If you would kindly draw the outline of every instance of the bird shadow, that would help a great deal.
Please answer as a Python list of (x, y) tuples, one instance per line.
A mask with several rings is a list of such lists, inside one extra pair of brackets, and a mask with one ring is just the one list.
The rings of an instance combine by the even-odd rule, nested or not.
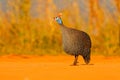
[(79, 64), (73, 65), (73, 64), (69, 66), (75, 66), (86, 65), (87, 66), (88, 65), (93, 66), (95, 64), (90, 63), (92, 64), (81, 64), (77, 65)]
[(91, 65), (91, 66), (95, 64), (90, 63), (92, 64), (79, 64), (82, 65)]

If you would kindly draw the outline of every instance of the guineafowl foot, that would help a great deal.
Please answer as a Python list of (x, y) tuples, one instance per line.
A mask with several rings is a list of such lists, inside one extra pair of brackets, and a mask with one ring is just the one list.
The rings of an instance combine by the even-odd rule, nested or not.
[(73, 62), (74, 63), (69, 66), (78, 66), (78, 64)]
[(74, 61), (73, 66), (76, 66), (77, 65), (77, 61), (76, 64)]
[(78, 64), (76, 63), (80, 63), (76, 60), (78, 60), (78, 55), (75, 55), (75, 61), (74, 59), (73, 65), (76, 66)]
[(80, 66), (78, 64), (74, 65), (76, 64), (72, 64), (69, 66)]

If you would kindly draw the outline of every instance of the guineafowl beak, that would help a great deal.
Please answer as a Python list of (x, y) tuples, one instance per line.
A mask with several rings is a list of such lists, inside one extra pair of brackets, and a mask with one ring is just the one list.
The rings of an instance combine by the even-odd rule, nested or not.
[(55, 20), (55, 18), (57, 17), (53, 17), (54, 22)]

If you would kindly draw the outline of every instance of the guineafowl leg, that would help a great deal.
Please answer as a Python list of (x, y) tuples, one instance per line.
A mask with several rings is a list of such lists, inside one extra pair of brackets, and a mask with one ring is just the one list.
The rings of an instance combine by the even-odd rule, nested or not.
[(78, 55), (75, 55), (75, 61), (74, 59), (73, 65), (75, 65), (79, 62), (77, 62), (78, 58)]

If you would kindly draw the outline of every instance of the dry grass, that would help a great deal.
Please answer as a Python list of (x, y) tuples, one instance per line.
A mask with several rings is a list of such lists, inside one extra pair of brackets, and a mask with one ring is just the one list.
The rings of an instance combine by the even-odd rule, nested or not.
[[(55, 16), (57, 11), (57, 7), (55, 5), (52, 0), (38, 0), (39, 7), (36, 9), (37, 17), (32, 17), (31, 15), (31, 11), (30, 11), (32, 4), (30, 0), (22, 0), (24, 1), (19, 0), (15, 0), (13, 1), (8, 1), (7, 4), (8, 9), (4, 13), (0, 8), (0, 54), (36, 54), (40, 55), (49, 54), (54, 54), (56, 55), (60, 53), (63, 53), (61, 41), (61, 36), (58, 25), (52, 20), (53, 16)], [(119, 0), (112, 0), (112, 6), (115, 6), (117, 11), (113, 13), (116, 18), (115, 20), (114, 17), (110, 15), (110, 11), (109, 13), (104, 6), (102, 7), (98, 4), (98, 0), (90, 0), (84, 4), (88, 7), (84, 7), (89, 10), (89, 13), (84, 13), (89, 15), (88, 16), (88, 20), (87, 22), (82, 18), (78, 3), (74, 0), (73, 4), (62, 11), (63, 15), (62, 17), (65, 24), (68, 26), (81, 30), (83, 30), (90, 34), (92, 41), (92, 53), (98, 54), (109, 55), (119, 55), (120, 51), (120, 45), (119, 47), (120, 39), (119, 41), (120, 33), (120, 4)], [(39, 4), (44, 3), (48, 5), (41, 5)], [(42, 13), (44, 10), (44, 14)]]

